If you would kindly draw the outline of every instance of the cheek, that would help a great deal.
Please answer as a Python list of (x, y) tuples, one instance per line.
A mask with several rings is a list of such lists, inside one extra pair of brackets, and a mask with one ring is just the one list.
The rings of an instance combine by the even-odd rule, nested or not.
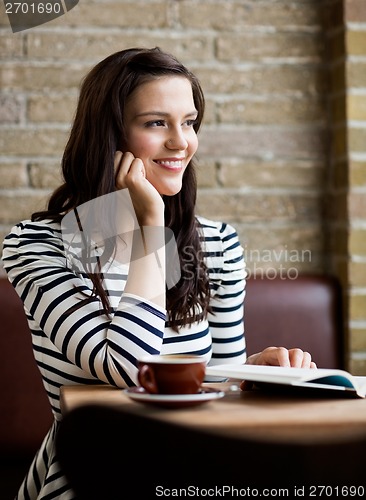
[(189, 140), (189, 153), (192, 157), (195, 154), (198, 148), (198, 138), (196, 134), (194, 134)]
[(130, 137), (127, 142), (127, 148), (134, 156), (142, 159), (142, 160), (154, 155), (154, 150), (155, 152), (159, 142), (150, 136), (146, 136), (142, 134)]

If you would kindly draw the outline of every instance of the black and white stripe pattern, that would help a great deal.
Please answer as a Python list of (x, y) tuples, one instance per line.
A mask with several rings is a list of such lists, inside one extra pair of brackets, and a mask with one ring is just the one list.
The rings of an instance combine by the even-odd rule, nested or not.
[(243, 319), (243, 304), (245, 293), (245, 266), (242, 249), (235, 231), (230, 225), (198, 217), (202, 233), (202, 249), (209, 273), (212, 293), (212, 311), (207, 319), (183, 328), (177, 334), (166, 325), (166, 311), (139, 297), (123, 293), (129, 267), (109, 263), (103, 271), (105, 287), (109, 294), (113, 311), (111, 319), (103, 314), (100, 302), (96, 299), (77, 308), (87, 295), (91, 294), (92, 285), (86, 275), (76, 271), (64, 249), (60, 225), (49, 221), (38, 222), (24, 221), (15, 226), (4, 241), (3, 264), (10, 280), (23, 302), (32, 336), (33, 350), (56, 421), (46, 437), (19, 492), (17, 500), (72, 499), (73, 495), (58, 465), (53, 446), (57, 423), (61, 419), (59, 393), (61, 385), (107, 383), (121, 388), (137, 384), (137, 360), (148, 353), (188, 353), (201, 355), (209, 364), (244, 363), (246, 358)]

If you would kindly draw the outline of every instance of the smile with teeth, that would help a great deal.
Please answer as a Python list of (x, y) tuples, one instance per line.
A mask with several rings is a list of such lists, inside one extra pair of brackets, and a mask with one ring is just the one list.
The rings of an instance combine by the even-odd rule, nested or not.
[(183, 166), (183, 161), (181, 160), (154, 160), (155, 162), (156, 163), (167, 168), (179, 169), (180, 168)]

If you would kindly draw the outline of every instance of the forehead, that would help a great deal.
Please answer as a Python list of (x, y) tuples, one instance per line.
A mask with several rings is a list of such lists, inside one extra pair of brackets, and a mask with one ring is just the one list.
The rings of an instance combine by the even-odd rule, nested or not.
[(182, 76), (164, 76), (149, 81), (139, 86), (130, 96), (126, 104), (126, 111), (135, 111), (144, 112), (152, 110), (163, 110), (172, 106), (176, 109), (184, 108), (187, 113), (187, 106), (191, 112), (195, 110), (191, 81)]

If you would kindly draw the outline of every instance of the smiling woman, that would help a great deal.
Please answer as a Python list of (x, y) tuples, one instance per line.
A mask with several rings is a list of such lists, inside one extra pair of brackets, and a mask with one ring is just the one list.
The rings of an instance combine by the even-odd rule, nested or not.
[(83, 82), (73, 125), (62, 159), (63, 184), (53, 193), (46, 209), (15, 225), (4, 241), (3, 262), (10, 281), (23, 301), (32, 337), (34, 353), (56, 419), (19, 490), (18, 499), (75, 498), (55, 454), (54, 442), (60, 419), (60, 387), (67, 384), (108, 384), (118, 387), (137, 386), (138, 361), (147, 354), (197, 354), (207, 363), (252, 363), (313, 367), (310, 354), (297, 349), (268, 348), (246, 359), (243, 316), (246, 277), (243, 250), (234, 228), (225, 222), (207, 220), (196, 214), (196, 196), (195, 155), (198, 145), (197, 135), (204, 113), (204, 96), (197, 78), (173, 56), (158, 49), (131, 48), (112, 54), (94, 67)]

